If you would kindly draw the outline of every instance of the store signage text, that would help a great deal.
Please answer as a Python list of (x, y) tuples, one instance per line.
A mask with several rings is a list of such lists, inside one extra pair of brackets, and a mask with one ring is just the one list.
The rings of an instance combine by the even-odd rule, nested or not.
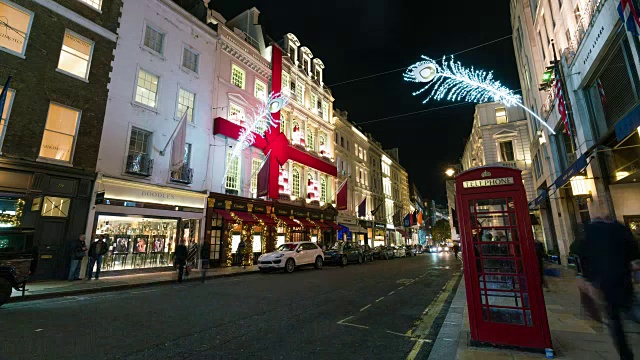
[(590, 58), (594, 50), (598, 44), (604, 32), (604, 26), (601, 26), (601, 27), (597, 34), (595, 35), (596, 37), (592, 43), (591, 47), (590, 47), (585, 56), (583, 62), (582, 60), (583, 65), (586, 65)]
[(465, 188), (469, 188), (484, 187), (491, 186), (510, 185), (515, 183), (513, 177), (506, 177), (504, 178), (484, 179), (480, 180), (464, 181), (462, 186)]
[(147, 191), (141, 190), (141, 195), (145, 197), (150, 197), (162, 199), (168, 199), (172, 200), (176, 198), (175, 197), (174, 195), (158, 192), (152, 191)]

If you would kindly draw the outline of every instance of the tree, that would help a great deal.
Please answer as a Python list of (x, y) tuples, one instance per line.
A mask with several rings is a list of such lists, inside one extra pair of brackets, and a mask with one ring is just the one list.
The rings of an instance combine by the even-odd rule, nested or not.
[(435, 242), (442, 242), (446, 240), (451, 238), (451, 230), (449, 222), (446, 220), (441, 219), (436, 222), (432, 228), (432, 237)]

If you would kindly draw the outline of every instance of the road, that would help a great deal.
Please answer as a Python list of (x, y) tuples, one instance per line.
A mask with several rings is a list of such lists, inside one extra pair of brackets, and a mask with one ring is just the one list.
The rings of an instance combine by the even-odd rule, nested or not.
[(458, 283), (461, 264), (450, 254), (423, 254), (415, 257), (382, 261), (344, 267), (326, 267), (322, 270), (302, 269), (291, 274), (276, 273), (251, 275), (212, 280), (203, 284), (196, 282), (148, 287), (123, 291), (8, 304), (0, 309), (0, 359), (216, 359), (426, 359), (452, 297), (451, 289)]

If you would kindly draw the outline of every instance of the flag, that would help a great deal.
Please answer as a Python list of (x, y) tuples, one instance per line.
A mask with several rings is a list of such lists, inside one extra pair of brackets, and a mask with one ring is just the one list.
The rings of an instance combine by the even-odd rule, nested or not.
[(422, 211), (419, 211), (418, 215), (417, 216), (417, 224), (420, 225), (422, 224), (423, 220), (423, 215)]
[(172, 145), (172, 150), (171, 167), (172, 171), (179, 171), (185, 162), (186, 144), (187, 115), (189, 108), (187, 107), (179, 123), (178, 123)]
[(345, 210), (349, 207), (347, 206), (348, 200), (348, 191), (347, 180), (345, 180), (342, 185), (339, 189), (337, 195), (337, 200), (336, 209), (339, 210)]
[(601, 102), (603, 107), (607, 106), (606, 105), (607, 100), (606, 99), (606, 95), (603, 87), (601, 82), (599, 78), (597, 80), (597, 87)]
[(0, 95), (0, 118), (1, 120), (4, 116), (4, 109), (9, 89), (12, 77), (13, 76), (9, 75)]
[(562, 91), (561, 80), (557, 79), (554, 85), (555, 90), (555, 94), (558, 104), (558, 111), (560, 115), (561, 120), (564, 125), (567, 135), (571, 136), (571, 133), (568, 120), (565, 102)]
[(379, 210), (382, 205), (382, 203), (380, 203), (375, 209), (371, 211), (371, 215), (374, 216), (375, 216), (375, 215)]
[(358, 217), (365, 217), (366, 215), (366, 202), (367, 198), (365, 197), (359, 205), (358, 208)]
[(634, 0), (620, 0), (618, 7), (618, 13), (622, 22), (626, 25), (627, 31), (631, 32), (635, 36), (640, 36), (640, 20), (638, 17), (638, 9), (636, 5)]
[(393, 222), (394, 226), (401, 226), (402, 224), (400, 212), (400, 210), (397, 210), (393, 216)]
[(412, 213), (408, 213), (403, 220), (403, 226), (405, 227), (409, 227), (413, 225), (413, 218)]
[(257, 197), (267, 197), (269, 188), (270, 168), (270, 150), (264, 162), (263, 162), (262, 166), (257, 175)]

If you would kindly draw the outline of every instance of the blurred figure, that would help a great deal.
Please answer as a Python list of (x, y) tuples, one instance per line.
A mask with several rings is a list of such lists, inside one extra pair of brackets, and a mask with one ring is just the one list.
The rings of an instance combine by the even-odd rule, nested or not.
[(548, 286), (544, 279), (544, 263), (545, 251), (544, 244), (539, 240), (535, 240), (535, 249), (539, 267), (539, 272), (541, 283), (543, 287), (547, 288)]
[(187, 260), (188, 256), (188, 252), (183, 240), (182, 239), (177, 247), (176, 245), (174, 263), (178, 270), (178, 281), (180, 284), (183, 280), (184, 270)]
[(460, 249), (460, 245), (459, 247), (458, 243), (454, 243), (453, 248), (454, 254), (456, 259), (459, 259), (459, 256), (458, 256)]
[(107, 244), (104, 239), (104, 235), (100, 235), (98, 241), (92, 242), (90, 245), (88, 254), (89, 258), (88, 265), (86, 271), (86, 276), (87, 280), (91, 280), (93, 273), (94, 264), (96, 267), (96, 272), (95, 279), (98, 280), (100, 274), (102, 263), (103, 256), (107, 253), (108, 249)]
[(83, 259), (86, 255), (87, 250), (85, 240), (85, 235), (81, 234), (78, 239), (72, 240), (69, 245), (70, 261), (70, 268), (68, 276), (68, 281), (80, 280), (80, 270), (81, 264)]
[(237, 249), (238, 264), (239, 268), (240, 266), (244, 267), (244, 258), (246, 245), (244, 241), (244, 239), (241, 239), (239, 243)]
[(210, 243), (206, 242), (204, 242), (201, 247), (200, 251), (201, 269), (201, 282), (204, 283), (207, 271), (209, 269), (210, 257)]

